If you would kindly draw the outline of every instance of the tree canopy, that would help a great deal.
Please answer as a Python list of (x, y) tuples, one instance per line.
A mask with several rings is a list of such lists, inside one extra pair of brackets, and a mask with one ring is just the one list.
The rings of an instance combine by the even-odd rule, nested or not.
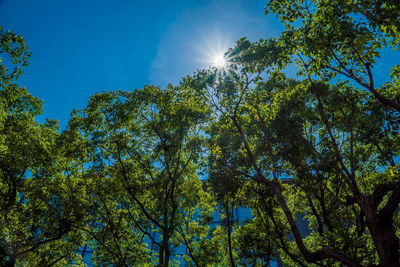
[[(0, 54), (8, 57), (0, 65), (0, 266), (22, 265), (43, 266), (92, 263), (96, 265), (139, 266), (157, 265), (222, 266), (268, 266), (272, 260), (281, 259), (287, 266), (400, 266), (399, 230), (400, 176), (399, 163), (400, 141), (400, 64), (386, 67), (386, 77), (375, 77), (374, 69), (382, 52), (390, 49), (399, 57), (400, 5), (398, 1), (288, 0), (272, 0), (267, 2), (266, 13), (274, 13), (286, 27), (279, 37), (251, 42), (244, 37), (225, 53), (226, 65), (204, 69), (182, 79), (179, 85), (169, 85), (164, 89), (150, 85), (130, 91), (103, 92), (93, 95), (85, 108), (73, 111), (67, 128), (61, 132), (55, 120), (38, 121), (43, 103), (16, 82), (27, 65), (30, 53), (22, 37), (0, 30)], [(234, 214), (237, 208), (251, 211), (251, 219), (239, 220)], [(287, 66), (297, 66), (296, 77), (287, 77)]]

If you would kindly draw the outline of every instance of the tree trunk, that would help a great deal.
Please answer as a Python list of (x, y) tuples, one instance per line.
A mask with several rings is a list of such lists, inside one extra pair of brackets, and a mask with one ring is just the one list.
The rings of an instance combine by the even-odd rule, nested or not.
[(168, 236), (169, 234), (164, 232), (163, 235), (163, 239), (161, 245), (159, 249), (159, 262), (158, 266), (163, 267), (168, 267), (169, 265), (170, 253), (168, 241)]
[(369, 229), (375, 246), (379, 257), (379, 266), (386, 267), (400, 267), (399, 258), (400, 260), (399, 247), (399, 239), (397, 238), (395, 230), (393, 226), (393, 216), (383, 217), (377, 216), (377, 210), (371, 200), (367, 203), (363, 203), (364, 208), (364, 212), (366, 219), (366, 223)]
[(386, 267), (400, 267), (399, 260), (400, 257), (399, 252), (399, 240), (395, 234), (395, 231), (391, 223), (388, 224), (380, 222), (383, 220), (377, 220), (377, 222), (370, 223), (367, 219), (367, 224), (370, 230), (371, 234), (373, 240), (379, 256), (379, 266)]
[(161, 267), (165, 266), (164, 265), (164, 249), (162, 244), (159, 249), (159, 262), (158, 266)]
[(165, 254), (164, 267), (168, 267), (169, 265), (170, 255), (170, 251), (168, 246), (165, 251)]
[(231, 214), (229, 204), (228, 202), (226, 206), (227, 225), (228, 245), (228, 249), (230, 261), (230, 263), (232, 267), (236, 266), (235, 263), (233, 256), (232, 249), (232, 240), (231, 236), (232, 226)]

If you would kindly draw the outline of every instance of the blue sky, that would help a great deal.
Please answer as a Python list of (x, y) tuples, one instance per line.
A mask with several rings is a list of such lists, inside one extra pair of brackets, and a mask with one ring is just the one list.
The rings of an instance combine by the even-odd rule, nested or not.
[(83, 109), (92, 93), (122, 89), (131, 90), (150, 84), (164, 86), (169, 83), (177, 83), (182, 76), (193, 73), (197, 69), (207, 67), (210, 63), (208, 59), (210, 51), (230, 48), (237, 39), (246, 36), (252, 41), (273, 36), (278, 36), (281, 26), (274, 16), (264, 16), (265, 0), (221, 0), (131, 1), (117, 0), (113, 1), (95, 0), (78, 1), (72, 0), (0, 0), (0, 23), (4, 30), (10, 30), (24, 37), (33, 53), (29, 66), (18, 83), (27, 87), (30, 92), (44, 101), (44, 117), (59, 119), (62, 129), (65, 125), (73, 108)]
[[(81, 109), (86, 105), (90, 95), (99, 92), (117, 90), (133, 90), (148, 84), (158, 85), (164, 87), (169, 83), (177, 84), (182, 76), (193, 74), (197, 69), (206, 67), (211, 64), (209, 57), (213, 51), (222, 51), (233, 46), (236, 40), (245, 36), (253, 42), (262, 38), (277, 37), (283, 28), (273, 14), (265, 15), (263, 10), (267, 0), (175, 0), (167, 1), (155, 0), (151, 1), (119, 0), (110, 1), (96, 0), (0, 0), (0, 23), (4, 30), (10, 30), (24, 37), (33, 53), (29, 66), (18, 83), (27, 87), (30, 92), (44, 101), (44, 117), (58, 119), (62, 129), (66, 126), (70, 113), (74, 108)], [(388, 79), (388, 67), (398, 63), (400, 57), (388, 49), (384, 49), (379, 62), (373, 68), (378, 85)]]

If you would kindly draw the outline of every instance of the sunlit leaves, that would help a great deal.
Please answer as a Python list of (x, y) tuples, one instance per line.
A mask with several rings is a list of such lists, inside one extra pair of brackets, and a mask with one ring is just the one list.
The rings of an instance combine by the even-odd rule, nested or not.
[[(141, 264), (153, 262), (166, 266), (172, 258), (171, 254), (174, 248), (181, 245), (195, 249), (199, 244), (194, 239), (193, 232), (200, 231), (196, 224), (196, 216), (203, 213), (207, 218), (212, 200), (206, 197), (197, 174), (198, 169), (195, 164), (202, 164), (202, 154), (201, 145), (204, 138), (201, 135), (209, 110), (201, 99), (183, 86), (177, 87), (170, 85), (166, 89), (150, 86), (130, 92), (122, 91), (98, 94), (93, 96), (84, 110), (76, 112), (70, 122), (70, 132), (80, 132), (87, 145), (87, 156), (88, 178), (93, 179), (91, 215), (88, 219), (89, 224), (85, 230), (94, 242), (93, 247), (96, 251), (95, 260), (117, 264)], [(207, 233), (208, 225), (204, 225), (199, 228)]]

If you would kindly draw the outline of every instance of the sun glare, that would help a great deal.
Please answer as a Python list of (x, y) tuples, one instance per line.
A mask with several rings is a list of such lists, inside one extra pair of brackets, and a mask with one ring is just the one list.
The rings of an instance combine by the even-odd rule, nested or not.
[(223, 54), (221, 53), (222, 54), (218, 54), (213, 57), (213, 66), (217, 67), (218, 68), (224, 68), (227, 64), (227, 62)]
[(230, 42), (228, 38), (222, 34), (216, 32), (212, 33), (208, 33), (205, 37), (203, 42), (196, 42), (195, 47), (199, 52), (199, 61), (202, 67), (214, 74), (213, 84), (218, 83), (223, 78), (231, 75), (237, 63), (237, 55), (232, 53), (235, 51), (229, 47), (234, 47), (235, 43), (234, 42)]

